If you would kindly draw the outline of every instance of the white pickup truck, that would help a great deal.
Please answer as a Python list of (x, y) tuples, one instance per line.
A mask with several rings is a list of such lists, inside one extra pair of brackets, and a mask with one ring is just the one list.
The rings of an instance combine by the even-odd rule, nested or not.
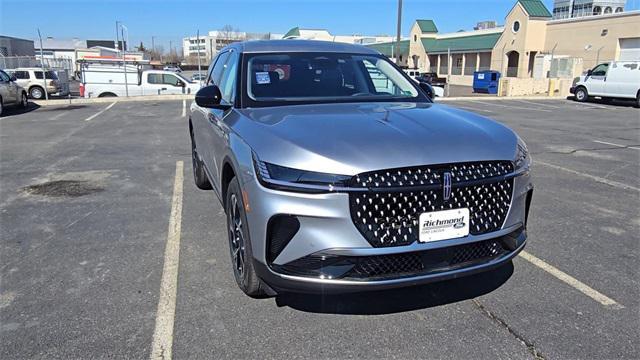
[(102, 97), (177, 94), (193, 94), (199, 90), (201, 84), (192, 82), (181, 75), (170, 71), (145, 69), (142, 65), (127, 64), (125, 73), (121, 62), (120, 64), (82, 64), (81, 73), (80, 95), (85, 98)]

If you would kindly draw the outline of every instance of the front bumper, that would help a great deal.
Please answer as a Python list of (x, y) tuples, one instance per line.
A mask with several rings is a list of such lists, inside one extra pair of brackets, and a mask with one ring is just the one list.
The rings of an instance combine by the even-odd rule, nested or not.
[[(532, 186), (529, 173), (525, 172), (514, 179), (513, 194), (507, 217), (499, 230), (480, 235), (471, 235), (461, 238), (425, 243), (414, 242), (408, 245), (385, 247), (374, 247), (366, 240), (353, 223), (349, 207), (349, 195), (344, 193), (316, 194), (304, 194), (267, 189), (253, 179), (244, 183), (243, 188), (247, 193), (251, 209), (247, 214), (256, 272), (263, 281), (276, 291), (309, 292), (347, 292), (409, 286), (464, 276), (494, 268), (508, 261), (524, 248), (526, 240), (526, 217), (531, 196)], [(334, 256), (348, 259), (413, 254), (419, 254), (425, 259), (439, 251), (465, 245), (483, 242), (493, 239), (507, 245), (495, 256), (452, 266), (440, 265), (434, 268), (384, 277), (360, 278), (323, 278), (283, 271), (288, 265), (311, 256)], [(269, 243), (268, 238), (269, 220), (279, 215), (294, 216), (299, 222), (299, 227), (284, 249), (274, 258), (269, 258)]]

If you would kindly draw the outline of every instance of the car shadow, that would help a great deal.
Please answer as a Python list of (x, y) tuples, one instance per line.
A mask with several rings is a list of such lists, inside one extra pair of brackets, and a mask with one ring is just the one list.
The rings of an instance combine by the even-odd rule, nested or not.
[[(595, 98), (591, 98), (585, 103), (587, 104), (591, 103), (596, 104), (607, 105), (611, 105), (625, 107), (629, 107), (631, 108), (636, 107), (636, 101), (632, 99), (605, 99)], [(576, 100), (574, 96), (567, 96), (567, 100), (575, 101)]]
[(19, 106), (8, 106), (4, 108), (4, 112), (2, 116), (4, 117), (13, 115), (17, 115), (27, 113), (36, 110), (40, 108), (40, 106), (32, 102), (28, 102), (28, 106), (25, 108), (23, 108)]
[(309, 294), (287, 293), (279, 294), (276, 298), (276, 304), (280, 307), (286, 306), (300, 311), (316, 313), (351, 315), (382, 315), (428, 308), (475, 298), (493, 291), (500, 287), (512, 276), (514, 268), (513, 263), (511, 261), (493, 270), (461, 278), (411, 287), (389, 290), (339, 294)]

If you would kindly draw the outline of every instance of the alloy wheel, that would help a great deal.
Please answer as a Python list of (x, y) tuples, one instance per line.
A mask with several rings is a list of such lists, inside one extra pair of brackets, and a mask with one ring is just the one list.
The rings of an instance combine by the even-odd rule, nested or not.
[(576, 98), (580, 101), (581, 101), (585, 100), (586, 96), (587, 96), (585, 91), (581, 89), (579, 89), (576, 93)]
[(244, 239), (242, 215), (240, 206), (236, 194), (231, 194), (230, 202), (228, 212), (228, 222), (229, 230), (230, 248), (233, 268), (236, 275), (239, 280), (244, 279), (245, 261), (245, 239)]

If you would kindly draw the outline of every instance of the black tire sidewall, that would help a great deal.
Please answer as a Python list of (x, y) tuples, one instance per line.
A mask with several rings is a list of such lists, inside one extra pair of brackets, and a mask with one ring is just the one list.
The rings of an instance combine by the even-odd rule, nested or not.
[[(225, 208), (227, 232), (229, 234), (229, 228), (231, 216), (230, 205), (231, 207), (231, 197), (235, 193), (239, 206), (243, 224), (246, 225), (242, 227), (245, 249), (244, 270), (242, 278), (238, 278), (236, 270), (232, 269), (236, 282), (242, 291), (250, 296), (257, 297), (264, 295), (263, 291), (260, 287), (260, 281), (255, 272), (253, 264), (253, 255), (251, 243), (251, 239), (249, 231), (244, 202), (238, 180), (235, 176), (230, 182), (227, 191), (225, 201)], [(233, 258), (231, 252), (231, 239), (228, 234), (229, 251), (230, 257), (233, 266)]]
[(193, 134), (191, 134), (192, 156), (192, 162), (194, 181), (197, 187), (202, 190), (209, 190), (212, 188), (208, 178), (205, 172), (204, 167), (202, 163), (199, 159), (197, 155), (197, 149), (193, 138)]
[[(43, 98), (44, 96), (44, 90), (36, 85), (29, 90), (29, 94), (33, 99), (37, 99), (38, 100)], [(34, 90), (36, 90), (40, 92), (40, 96), (38, 97), (34, 96), (33, 93)]]
[(27, 108), (28, 106), (28, 97), (26, 93), (24, 92), (22, 92), (21, 95), (21, 102), (20, 106), (23, 108)]
[[(578, 102), (586, 102), (588, 99), (588, 94), (585, 88), (581, 87), (576, 90), (576, 92), (575, 97)], [(579, 97), (579, 93), (583, 92), (584, 96), (582, 99)]]

